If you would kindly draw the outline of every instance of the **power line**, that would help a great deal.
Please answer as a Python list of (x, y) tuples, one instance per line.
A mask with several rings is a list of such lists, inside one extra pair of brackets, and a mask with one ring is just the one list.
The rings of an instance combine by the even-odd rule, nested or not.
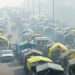
[(28, 23), (30, 22), (30, 10), (29, 12), (30, 8), (30, 2), (31, 1), (27, 0), (27, 8), (26, 6), (27, 11)]
[(39, 17), (40, 15), (41, 5), (40, 4), (40, 0), (39, 1)]
[(48, 14), (47, 14), (49, 18), (50, 16), (50, 0), (48, 0)]
[(35, 14), (35, 9), (34, 2), (35, 4), (34, 0), (32, 2), (32, 8), (33, 18)]
[(54, 9), (55, 11), (54, 0), (53, 1), (53, 40), (55, 40), (54, 37), (54, 26), (55, 22), (54, 24), (55, 20), (54, 22), (55, 19), (55, 16), (54, 11), (55, 13)]

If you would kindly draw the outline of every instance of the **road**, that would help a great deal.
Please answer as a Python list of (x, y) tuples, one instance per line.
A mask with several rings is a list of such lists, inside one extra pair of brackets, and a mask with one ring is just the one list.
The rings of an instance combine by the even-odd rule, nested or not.
[(0, 75), (24, 75), (23, 66), (19, 65), (20, 64), (16, 61), (12, 62), (11, 64), (11, 62), (5, 63), (0, 63)]

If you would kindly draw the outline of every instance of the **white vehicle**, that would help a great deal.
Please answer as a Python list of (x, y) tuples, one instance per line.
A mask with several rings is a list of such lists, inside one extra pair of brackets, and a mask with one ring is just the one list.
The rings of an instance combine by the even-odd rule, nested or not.
[(14, 61), (14, 55), (12, 50), (2, 50), (0, 53), (0, 60), (3, 61)]

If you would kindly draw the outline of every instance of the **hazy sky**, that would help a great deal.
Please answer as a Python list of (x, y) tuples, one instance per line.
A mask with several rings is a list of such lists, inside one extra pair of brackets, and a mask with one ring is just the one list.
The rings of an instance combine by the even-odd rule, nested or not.
[(13, 7), (15, 6), (20, 7), (22, 6), (24, 0), (0, 0), (0, 8), (8, 6)]
[[(75, 0), (54, 0), (55, 1), (55, 19), (60, 20), (65, 23), (70, 24), (75, 24)], [(39, 0), (5, 0), (0, 0), (0, 8), (7, 7), (7, 6), (12, 7), (23, 7), (23, 4), (25, 8), (29, 9), (30, 7), (31, 10), (35, 9), (35, 11), (38, 11), (39, 4)], [(53, 4), (52, 6), (53, 3), (52, 2), (53, 0), (40, 0), (41, 2), (41, 12), (44, 13), (49, 14), (51, 17), (53, 13)], [(27, 1), (29, 1), (29, 8), (28, 6), (27, 2), (28, 3)], [(34, 9), (33, 6), (33, 1), (34, 1)]]
[[(28, 0), (5, 0), (0, 0), (0, 8), (3, 7), (8, 6), (12, 7), (13, 6), (22, 6), (23, 2), (25, 1), (25, 3), (26, 5)], [(55, 4), (66, 6), (74, 7), (75, 5), (75, 0), (55, 0)], [(40, 0), (41, 2), (46, 3), (47, 3), (48, 0)], [(34, 0), (29, 0), (30, 2)], [(33, 1), (37, 2), (37, 0), (35, 0)], [(51, 2), (54, 0), (49, 0)]]
[[(11, 7), (16, 7), (14, 6), (19, 7), (21, 7), (23, 4), (24, 1), (26, 5), (28, 0), (0, 0), (0, 8), (8, 6)], [(39, 0), (41, 1), (45, 3), (46, 3), (46, 0)], [(34, 0), (29, 0), (31, 2)], [(37, 0), (35, 0), (36, 2), (37, 4)]]
[[(22, 6), (24, 1), (25, 1), (25, 5), (26, 5), (28, 0), (0, 0), (0, 8), (8, 6), (11, 7), (18, 6), (16, 7), (21, 7)], [(75, 8), (75, 0), (55, 0), (55, 4), (61, 6), (67, 6), (73, 8)], [(45, 4), (48, 4), (46, 3), (50, 1), (52, 5), (52, 1), (54, 0), (41, 0), (39, 1)], [(36, 4), (39, 0), (33, 0), (29, 0), (31, 4), (33, 1), (35, 1)]]

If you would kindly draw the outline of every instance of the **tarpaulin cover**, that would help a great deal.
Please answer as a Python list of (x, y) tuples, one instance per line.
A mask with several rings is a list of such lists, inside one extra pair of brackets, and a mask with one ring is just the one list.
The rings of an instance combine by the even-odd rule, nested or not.
[(51, 69), (53, 69), (57, 71), (63, 71), (63, 69), (60, 65), (53, 63), (44, 63), (46, 64), (39, 65), (36, 67), (37, 71), (37, 72), (42, 71), (43, 71), (50, 68)]
[(30, 58), (27, 60), (27, 66), (30, 71), (31, 69), (32, 64), (40, 61), (47, 62), (51, 62), (53, 61), (49, 59), (49, 58), (41, 56), (34, 56)]
[(68, 48), (62, 44), (60, 43), (55, 43), (50, 49), (49, 47), (49, 52), (48, 57), (50, 58), (53, 51), (57, 50), (58, 48), (62, 50), (64, 52), (68, 50)]

